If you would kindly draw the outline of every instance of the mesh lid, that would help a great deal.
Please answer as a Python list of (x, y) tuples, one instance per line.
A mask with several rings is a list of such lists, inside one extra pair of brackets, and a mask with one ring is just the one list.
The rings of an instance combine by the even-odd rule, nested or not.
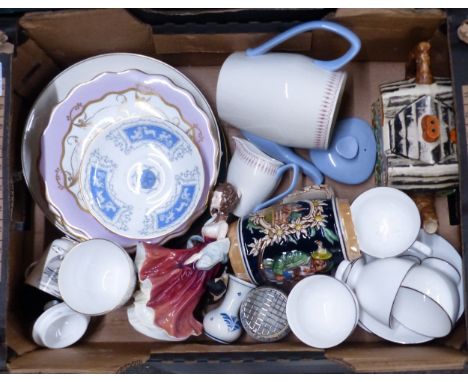
[(277, 289), (268, 287), (260, 287), (251, 291), (241, 305), (240, 312), (240, 318), (243, 326), (248, 335), (257, 340), (263, 342), (271, 342), (279, 340), (285, 337), (290, 331), (286, 315), (286, 307), (287, 297), (285, 293)]

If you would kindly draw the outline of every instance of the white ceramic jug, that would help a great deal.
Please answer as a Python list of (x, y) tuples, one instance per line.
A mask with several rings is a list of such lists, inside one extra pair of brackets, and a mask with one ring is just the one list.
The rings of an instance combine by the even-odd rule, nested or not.
[[(360, 41), (356, 35), (341, 25), (326, 21), (312, 21), (297, 26), (279, 35), (256, 48), (231, 54), (224, 63), (219, 74), (216, 97), (218, 114), (223, 120), (236, 127), (281, 144), (294, 147), (324, 149), (328, 148), (333, 127), (346, 81), (346, 73), (336, 71), (353, 59), (360, 49)], [(352, 47), (340, 58), (329, 61), (314, 60), (303, 55), (287, 53), (265, 53), (277, 45), (298, 34), (316, 29), (324, 29), (335, 33), (347, 39)]]

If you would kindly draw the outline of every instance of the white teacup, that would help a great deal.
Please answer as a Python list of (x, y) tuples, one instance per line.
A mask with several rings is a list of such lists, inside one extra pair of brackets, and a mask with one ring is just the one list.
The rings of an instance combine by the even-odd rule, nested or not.
[[(268, 156), (247, 140), (234, 137), (236, 148), (229, 165), (227, 177), (227, 182), (236, 187), (240, 197), (239, 203), (233, 212), (233, 214), (239, 217), (244, 216), (252, 212), (266, 207), (279, 201), (294, 190), (297, 185), (300, 175), (299, 167), (294, 164), (284, 164)], [(275, 190), (283, 174), (290, 169), (293, 171), (293, 178), (291, 183), (287, 190), (272, 198), (267, 201), (264, 200)]]
[(392, 315), (396, 320), (409, 329), (417, 333), (425, 336), (437, 338), (445, 336), (449, 334), (452, 328), (452, 323), (451, 319), (447, 313), (438, 303), (419, 292), (405, 287), (401, 287), (398, 292), (392, 310)]
[(412, 199), (402, 191), (388, 187), (376, 187), (365, 192), (355, 199), (351, 206), (352, 216), (360, 248), (364, 252), (372, 257), (382, 258), (398, 256), (409, 249), (421, 253), (422, 257), (432, 256), (432, 248), (417, 240), (421, 223), (419, 211)]
[[(256, 48), (234, 53), (224, 62), (219, 75), (216, 98), (218, 113), (221, 119), (236, 127), (281, 144), (294, 147), (327, 149), (330, 141), (332, 129), (337, 115), (346, 80), (346, 73), (336, 71), (353, 59), (360, 49), (360, 40), (353, 32), (338, 24), (326, 21), (312, 21), (297, 26), (279, 35)], [(287, 53), (267, 53), (277, 45), (294, 36), (315, 29), (324, 29), (340, 35), (349, 41), (351, 47), (343, 56), (331, 61), (315, 60), (303, 55)]]
[(457, 287), (451, 278), (440, 271), (427, 266), (423, 264), (413, 267), (408, 273), (402, 283), (402, 287), (410, 288), (423, 294), (437, 303), (444, 309), (453, 325), (456, 321), (459, 310), (460, 298)]
[(125, 250), (113, 242), (102, 239), (93, 239), (81, 243), (72, 248), (64, 259), (59, 271), (58, 285), (64, 302), (75, 311), (92, 316), (105, 314), (124, 305), (132, 296), (136, 283), (136, 271), (132, 260)]
[(455, 285), (459, 284), (461, 280), (461, 276), (457, 269), (453, 265), (446, 261), (442, 259), (435, 257), (429, 257), (422, 260), (423, 265), (431, 268), (444, 274), (453, 281)]
[[(378, 259), (366, 264), (363, 259), (359, 259), (352, 263), (346, 282), (354, 291), (359, 302), (362, 311), (366, 311), (370, 315), (383, 324), (389, 326), (390, 324), (392, 307), (399, 289), (408, 272), (416, 265), (413, 261), (397, 258), (389, 258), (387, 259)], [(343, 268), (348, 268), (343, 265)]]

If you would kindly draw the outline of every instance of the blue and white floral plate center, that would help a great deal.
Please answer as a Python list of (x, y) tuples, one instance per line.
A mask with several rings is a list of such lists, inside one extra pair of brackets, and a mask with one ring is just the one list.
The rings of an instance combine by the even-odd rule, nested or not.
[(160, 188), (161, 184), (161, 169), (156, 165), (148, 165), (140, 162), (133, 165), (130, 169), (128, 173), (128, 187), (136, 194), (144, 193), (148, 194), (154, 192)]
[(92, 140), (87, 147), (80, 171), (80, 186), (89, 209), (99, 222), (110, 230), (122, 236), (139, 240), (153, 239), (173, 231), (182, 225), (192, 214), (202, 194), (204, 182), (204, 171), (201, 157), (196, 146), (182, 130), (166, 121), (149, 117), (145, 119), (132, 119), (114, 124), (105, 129)]

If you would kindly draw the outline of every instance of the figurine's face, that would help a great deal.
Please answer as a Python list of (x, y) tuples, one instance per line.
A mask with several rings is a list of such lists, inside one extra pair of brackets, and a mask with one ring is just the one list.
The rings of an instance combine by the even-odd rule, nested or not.
[(223, 193), (218, 191), (215, 191), (213, 194), (211, 201), (210, 211), (211, 215), (216, 215), (220, 213), (222, 204)]

